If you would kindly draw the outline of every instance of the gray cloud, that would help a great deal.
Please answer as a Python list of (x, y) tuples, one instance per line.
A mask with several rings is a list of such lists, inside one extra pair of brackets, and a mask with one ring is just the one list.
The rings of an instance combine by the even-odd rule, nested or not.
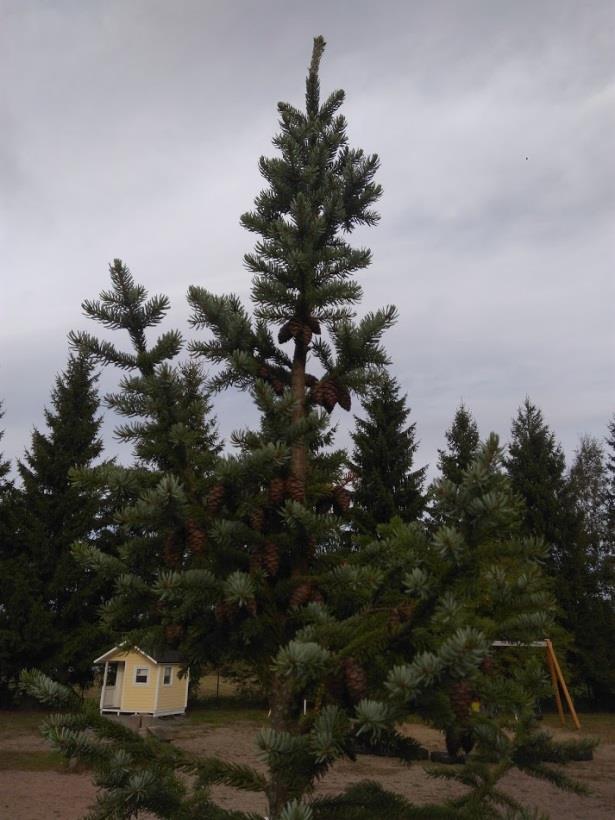
[[(610, 143), (615, 124), (615, 8), (611, 2), (384, 2), (163, 2), (157, 0), (87, 4), (76, 2), (5, 2), (0, 12), (2, 91), (0, 101), (0, 238), (3, 266), (1, 321), (0, 394), (6, 405), (4, 451), (13, 458), (27, 446), (31, 424), (39, 424), (54, 376), (65, 364), (67, 330), (87, 326), (78, 305), (106, 285), (108, 260), (120, 255), (150, 290), (168, 292), (174, 304), (170, 323), (185, 328), (187, 286), (194, 283), (247, 296), (250, 281), (240, 261), (253, 242), (237, 223), (262, 185), (255, 164), (260, 153), (270, 153), (278, 98), (300, 103), (312, 35), (322, 32), (330, 43), (322, 70), (322, 91), (345, 87), (351, 142), (382, 155), (382, 223), (356, 239), (374, 248), (374, 266), (364, 277), (365, 309), (390, 301), (398, 304), (402, 318), (387, 343), (417, 420), (423, 461), (431, 461), (461, 397), (475, 411), (484, 434), (492, 428), (506, 436), (514, 410), (527, 393), (539, 404), (570, 453), (582, 431), (601, 436), (614, 407), (613, 362), (615, 172)], [(219, 408), (225, 434), (250, 418), (249, 404), (224, 395)], [(349, 418), (340, 421), (340, 441), (347, 440)]]

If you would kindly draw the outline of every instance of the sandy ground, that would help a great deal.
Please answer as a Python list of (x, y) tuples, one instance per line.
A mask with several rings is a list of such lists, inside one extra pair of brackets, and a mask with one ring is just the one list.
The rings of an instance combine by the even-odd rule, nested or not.
[[(593, 761), (571, 764), (565, 770), (593, 789), (591, 797), (581, 797), (563, 792), (548, 784), (515, 772), (506, 776), (502, 782), (506, 791), (525, 804), (535, 806), (555, 820), (607, 820), (615, 817), (615, 743), (599, 746)], [(87, 774), (49, 771), (32, 772), (0, 770), (0, 819), (5, 820), (47, 820), (51, 818), (77, 820), (83, 816), (95, 798), (95, 789)], [(442, 800), (459, 794), (463, 786), (430, 778), (421, 764), (407, 766), (386, 758), (361, 756), (356, 763), (340, 761), (318, 786), (316, 794), (335, 794), (351, 783), (366, 779), (376, 780), (386, 788), (399, 792), (414, 802), (421, 804)], [(254, 723), (218, 728), (185, 726), (175, 742), (187, 750), (220, 756), (233, 761), (263, 768), (255, 754), (254, 735), (258, 728)], [(216, 786), (215, 796), (223, 807), (266, 813), (263, 797)], [(44, 742), (32, 733), (3, 738), (1, 745), (2, 750), (33, 751), (46, 749)], [(408, 732), (430, 749), (442, 750), (442, 740), (438, 733), (424, 726), (411, 726)], [(556, 730), (555, 734), (562, 737), (567, 734)]]

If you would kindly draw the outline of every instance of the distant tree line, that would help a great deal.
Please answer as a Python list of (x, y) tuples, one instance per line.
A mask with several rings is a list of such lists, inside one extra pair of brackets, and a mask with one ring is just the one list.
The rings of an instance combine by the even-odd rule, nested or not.
[[(92, 658), (113, 638), (100, 624), (100, 608), (112, 588), (78, 563), (71, 550), (76, 541), (93, 544), (113, 554), (122, 541), (109, 494), (77, 482), (80, 468), (110, 468), (114, 461), (102, 461), (103, 447), (99, 434), (102, 420), (94, 361), (89, 355), (71, 355), (64, 372), (57, 377), (45, 415), (46, 430), (33, 429), (30, 447), (17, 464), (17, 480), (9, 480), (10, 463), (0, 461), (0, 573), (7, 582), (0, 589), (0, 696), (6, 704), (22, 667), (36, 666), (61, 681), (86, 687), (92, 683)], [(592, 703), (615, 706), (615, 656), (612, 651), (615, 628), (615, 416), (603, 441), (584, 435), (569, 467), (563, 452), (539, 408), (526, 398), (514, 418), (505, 469), (523, 506), (523, 533), (541, 538), (549, 546), (544, 565), (558, 603), (558, 621), (565, 631), (566, 655), (577, 693)], [(425, 486), (427, 466), (415, 466), (417, 447), (416, 422), (407, 423), (410, 410), (397, 380), (383, 369), (379, 385), (365, 396), (362, 414), (354, 417), (353, 450), (345, 457), (349, 468), (349, 528), (360, 543), (377, 534), (379, 526), (396, 517), (407, 523), (420, 520), (437, 522), (434, 488)], [(446, 446), (439, 451), (438, 470), (443, 479), (458, 486), (479, 452), (481, 441), (477, 422), (462, 402), (445, 434)], [(192, 395), (182, 395), (185, 384), (169, 371), (168, 398), (209, 404), (209, 391), (200, 374), (189, 370), (183, 374), (191, 381)], [(172, 464), (171, 451), (161, 457), (153, 441), (140, 443), (136, 451), (138, 470)], [(207, 444), (200, 458), (213, 459), (221, 449), (213, 418), (206, 422), (202, 440)], [(135, 428), (124, 428), (119, 435), (126, 440), (136, 437)]]

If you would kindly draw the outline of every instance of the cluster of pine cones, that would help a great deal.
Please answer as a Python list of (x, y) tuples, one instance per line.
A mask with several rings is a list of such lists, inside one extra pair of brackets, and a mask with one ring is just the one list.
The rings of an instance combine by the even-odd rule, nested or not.
[(270, 578), (275, 577), (278, 571), (280, 561), (279, 548), (273, 541), (267, 540), (261, 547), (253, 551), (250, 556), (250, 569), (251, 573), (258, 572), (264, 570)]
[(219, 511), (225, 494), (225, 486), (221, 483), (216, 483), (210, 490), (206, 500), (206, 504), (208, 512), (213, 515)]
[(331, 413), (337, 403), (346, 411), (351, 410), (351, 398), (349, 390), (338, 380), (332, 377), (326, 377), (317, 381), (311, 389), (309, 398), (312, 403), (324, 407), (327, 412)]
[(307, 346), (312, 341), (312, 335), (321, 335), (321, 327), (319, 321), (314, 317), (309, 316), (304, 322), (297, 317), (290, 318), (281, 328), (278, 334), (278, 340), (280, 344), (285, 343), (291, 339), (300, 340)]

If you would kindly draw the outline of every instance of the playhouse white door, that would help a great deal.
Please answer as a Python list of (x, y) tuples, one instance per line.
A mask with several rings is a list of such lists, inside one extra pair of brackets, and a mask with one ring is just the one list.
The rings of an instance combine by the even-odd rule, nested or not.
[(121, 709), (121, 694), (125, 663), (123, 662), (109, 662), (107, 668), (107, 677), (103, 699), (103, 709)]

